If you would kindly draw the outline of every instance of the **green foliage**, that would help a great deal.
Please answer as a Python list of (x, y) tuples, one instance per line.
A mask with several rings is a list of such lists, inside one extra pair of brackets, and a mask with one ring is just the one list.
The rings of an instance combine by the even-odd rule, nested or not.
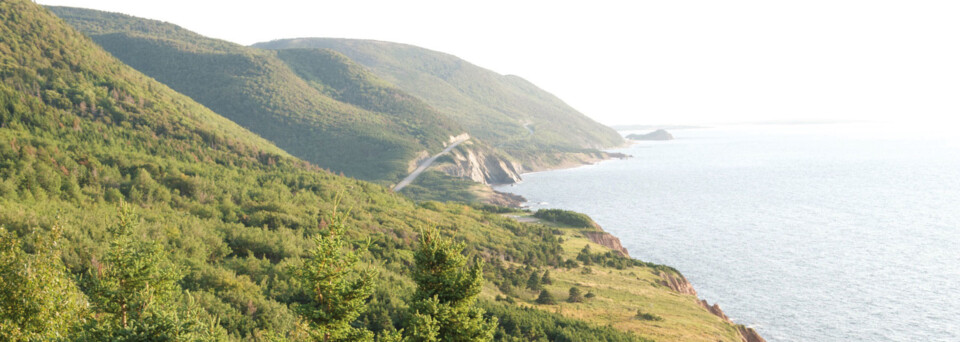
[(637, 313), (635, 317), (640, 320), (651, 321), (663, 321), (664, 319), (660, 316), (653, 314), (644, 312), (641, 310), (637, 310)]
[(583, 302), (586, 300), (585, 299), (582, 292), (579, 288), (575, 287), (571, 287), (569, 291), (569, 295), (567, 301), (567, 302), (574, 303), (578, 303)]
[(60, 229), (57, 225), (49, 234), (37, 236), (38, 242), (33, 246), (34, 253), (25, 253), (22, 243), (12, 232), (0, 227), (0, 340), (9, 341), (26, 341), (57, 340), (73, 334), (86, 317), (86, 299), (76, 286), (61, 261), (58, 247)]
[(472, 266), (467, 270), (467, 258), (462, 254), (464, 243), (455, 244), (447, 239), (442, 238), (435, 229), (421, 234), (420, 244), (414, 256), (415, 265), (411, 278), (418, 284), (411, 305), (413, 318), (408, 326), (409, 340), (414, 341), (491, 341), (497, 325), (497, 318), (485, 318), (483, 310), (475, 306), (477, 298), (483, 285), (483, 259), (475, 259)]
[(553, 281), (550, 275), (550, 271), (548, 270), (546, 270), (543, 275), (540, 281), (541, 283), (545, 285), (549, 285), (553, 284)]
[(471, 190), (478, 184), (463, 178), (453, 177), (438, 171), (429, 170), (424, 172), (412, 183), (399, 192), (417, 201), (438, 201), (468, 203), (476, 203), (481, 199)]
[(205, 37), (171, 24), (119, 14), (65, 7), (50, 7), (56, 14), (88, 35), (117, 58), (269, 140), (293, 155), (332, 171), (363, 179), (388, 183), (406, 176), (407, 163), (421, 150), (439, 151), (448, 137), (463, 132), (456, 123), (441, 116), (423, 102), (384, 82), (335, 52), (315, 50), (278, 53), (248, 47)]
[[(629, 267), (638, 266), (648, 267), (661, 272), (673, 273), (679, 275), (679, 271), (669, 266), (652, 263), (630, 258), (612, 251), (593, 253), (589, 245), (585, 245), (578, 254), (576, 258), (586, 266), (597, 265), (615, 268), (619, 270), (625, 269)], [(577, 266), (570, 259), (566, 262), (572, 262), (571, 266)], [(588, 273), (588, 268), (584, 268), (584, 273)]]
[(527, 213), (530, 211), (526, 209), (513, 208), (495, 205), (487, 204), (477, 203), (471, 205), (476, 209), (492, 213), (502, 214), (509, 213)]
[(556, 304), (556, 301), (552, 294), (546, 289), (543, 289), (538, 296), (535, 301), (537, 304), (548, 305), (552, 305)]
[(363, 341), (372, 340), (374, 334), (368, 330), (351, 326), (365, 309), (366, 301), (373, 293), (377, 272), (370, 269), (361, 270), (357, 268), (360, 258), (360, 250), (347, 249), (344, 235), (346, 230), (345, 221), (348, 214), (338, 212), (334, 208), (334, 213), (330, 215), (325, 234), (315, 237), (316, 246), (310, 257), (299, 270), (298, 275), (303, 281), (310, 294), (310, 301), (298, 307), (298, 311), (309, 323), (311, 336), (318, 341)]
[(532, 308), (518, 308), (511, 305), (488, 303), (483, 303), (482, 307), (490, 314), (501, 319), (494, 338), (499, 341), (519, 342), (524, 341), (571, 341), (582, 342), (603, 341), (607, 342), (632, 341), (650, 341), (628, 333), (620, 331), (608, 326), (594, 326), (571, 318), (567, 318), (554, 313)]
[(112, 237), (109, 250), (102, 263), (93, 259), (85, 290), (96, 313), (81, 333), (79, 339), (93, 341), (111, 340), (116, 341), (164, 340), (171, 341), (214, 341), (224, 337), (225, 332), (214, 324), (201, 318), (191, 298), (181, 300), (182, 292), (177, 283), (181, 277), (175, 266), (167, 259), (167, 255), (159, 244), (134, 235), (137, 219), (131, 206), (121, 203), (117, 223), (109, 231)]
[(599, 227), (590, 217), (584, 214), (562, 209), (540, 209), (534, 213), (534, 217), (574, 227), (589, 228)]
[(532, 272), (534, 273), (531, 273), (526, 283), (526, 288), (528, 289), (537, 291), (542, 289), (541, 283), (541, 279), (538, 273), (536, 272)]
[(176, 282), (182, 277), (166, 257), (161, 244), (133, 235), (137, 219), (129, 205), (121, 203), (116, 225), (108, 230), (112, 237), (108, 253), (102, 261), (93, 260), (85, 291), (90, 294), (92, 304), (95, 310), (108, 314), (105, 320), (126, 329), (130, 320), (137, 320), (149, 314), (154, 307), (168, 303), (178, 291)]

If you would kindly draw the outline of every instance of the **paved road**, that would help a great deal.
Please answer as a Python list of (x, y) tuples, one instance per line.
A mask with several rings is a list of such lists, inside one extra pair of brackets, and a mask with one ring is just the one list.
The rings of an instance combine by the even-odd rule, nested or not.
[(463, 142), (469, 140), (469, 136), (456, 140), (440, 152), (424, 161), (409, 175), (394, 186), (393, 191), (399, 191), (408, 185), (414, 180), (434, 162), (439, 157), (449, 152), (458, 145)]

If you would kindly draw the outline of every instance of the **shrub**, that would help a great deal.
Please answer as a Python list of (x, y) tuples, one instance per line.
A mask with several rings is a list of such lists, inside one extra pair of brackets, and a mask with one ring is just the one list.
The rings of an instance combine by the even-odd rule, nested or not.
[(540, 294), (538, 297), (535, 301), (537, 304), (548, 305), (552, 305), (556, 304), (556, 301), (552, 295), (548, 290), (545, 289), (540, 292)]
[(567, 300), (567, 302), (573, 303), (577, 303), (584, 302), (584, 298), (582, 292), (579, 288), (575, 287), (571, 287), (569, 291), (569, 296)]
[(635, 317), (640, 320), (651, 321), (663, 321), (664, 319), (660, 316), (653, 314), (644, 312), (641, 310), (637, 310), (637, 313)]
[(566, 210), (556, 209), (539, 209), (534, 215), (534, 217), (558, 223), (576, 227), (589, 228), (595, 228), (599, 226), (588, 216), (584, 214)]

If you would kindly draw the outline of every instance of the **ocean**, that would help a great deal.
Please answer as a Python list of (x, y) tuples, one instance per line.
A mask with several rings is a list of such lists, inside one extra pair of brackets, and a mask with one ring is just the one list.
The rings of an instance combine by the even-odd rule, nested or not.
[(734, 321), (755, 328), (767, 341), (960, 341), (960, 137), (942, 129), (910, 129), (884, 124), (850, 123), (842, 124), (744, 125), (670, 131), (676, 140), (638, 143), (615, 151), (633, 156), (577, 168), (525, 174), (521, 183), (496, 189), (524, 196), (530, 209), (561, 208), (586, 213), (619, 239), (634, 258), (677, 267), (691, 282), (704, 300), (719, 304)]

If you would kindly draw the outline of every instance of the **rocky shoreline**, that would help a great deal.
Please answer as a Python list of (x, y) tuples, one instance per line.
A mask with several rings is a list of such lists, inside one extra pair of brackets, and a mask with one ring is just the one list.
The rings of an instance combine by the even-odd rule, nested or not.
[[(660, 272), (661, 281), (660, 284), (680, 294), (691, 295), (697, 298), (700, 306), (726, 322), (735, 326), (743, 342), (767, 342), (754, 329), (734, 322), (725, 314), (718, 304), (711, 305), (705, 300), (699, 298), (696, 291), (690, 282), (681, 274), (674, 274), (666, 272)], [(622, 245), (618, 238), (604, 231), (598, 227), (598, 231), (594, 232), (584, 232), (584, 235), (593, 242), (614, 250), (624, 256), (629, 257), (629, 253)]]
[[(661, 278), (661, 284), (680, 294), (695, 296), (701, 307), (722, 320), (735, 326), (741, 338), (741, 342), (766, 342), (766, 340), (762, 337), (754, 329), (732, 321), (723, 311), (717, 303), (711, 305), (705, 300), (699, 298), (696, 291), (690, 282), (681, 274), (673, 274), (665, 272), (660, 274)], [(611, 249), (617, 252), (623, 256), (630, 257), (629, 252), (622, 244), (619, 238), (605, 231), (598, 225), (597, 230), (584, 232), (585, 237), (593, 242)], [(515, 204), (511, 207), (520, 207), (527, 201), (522, 196), (493, 190), (496, 193), (510, 198), (511, 200), (504, 203)], [(630, 156), (620, 153), (615, 153), (621, 158), (627, 158)], [(611, 158), (597, 160), (596, 162), (612, 159)], [(576, 165), (582, 166), (587, 164)]]

